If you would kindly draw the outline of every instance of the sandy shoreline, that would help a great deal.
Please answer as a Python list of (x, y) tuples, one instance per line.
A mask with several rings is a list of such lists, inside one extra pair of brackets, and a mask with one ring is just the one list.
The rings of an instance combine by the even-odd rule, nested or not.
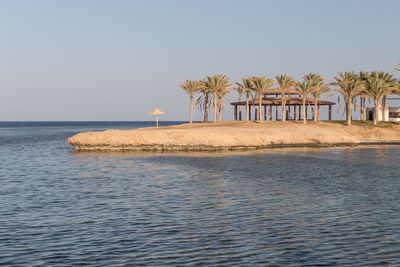
[(187, 124), (157, 128), (143, 128), (131, 130), (109, 130), (102, 132), (86, 132), (80, 133), (68, 139), (68, 143), (80, 151), (106, 151), (115, 150), (148, 151), (209, 151), (265, 149), (276, 147), (324, 147), (391, 144), (400, 144), (400, 126), (395, 124), (380, 127), (376, 127), (367, 125), (347, 127), (339, 123), (327, 122), (311, 122), (304, 126), (301, 122), (273, 122), (269, 121), (261, 123), (238, 121), (230, 121), (218, 123), (198, 123), (191, 125)]

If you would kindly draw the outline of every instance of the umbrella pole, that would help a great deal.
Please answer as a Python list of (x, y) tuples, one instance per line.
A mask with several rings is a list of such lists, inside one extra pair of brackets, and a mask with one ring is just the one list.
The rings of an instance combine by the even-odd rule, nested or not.
[(158, 129), (158, 123), (159, 125), (158, 120), (158, 114), (156, 117), (156, 126)]

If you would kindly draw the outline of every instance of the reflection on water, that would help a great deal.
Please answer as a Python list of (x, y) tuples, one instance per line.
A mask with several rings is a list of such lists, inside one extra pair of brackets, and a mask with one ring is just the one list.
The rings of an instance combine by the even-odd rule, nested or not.
[(66, 144), (65, 139), (82, 126), (42, 126), (33, 139), (29, 133), (36, 131), (29, 126), (0, 132), (0, 150), (0, 265), (147, 265), (151, 266), (180, 265), (230, 266), (235, 265), (347, 265), (358, 266), (387, 264), (392, 266), (400, 264), (400, 189), (399, 172), (400, 146), (318, 149), (278, 149), (240, 153), (76, 153)]

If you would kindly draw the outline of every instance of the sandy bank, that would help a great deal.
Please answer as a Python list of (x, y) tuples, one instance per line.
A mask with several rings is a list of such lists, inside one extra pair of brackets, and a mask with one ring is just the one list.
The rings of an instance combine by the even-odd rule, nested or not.
[(275, 147), (303, 147), (310, 146), (314, 147), (339, 146), (353, 146), (365, 144), (400, 144), (400, 126), (395, 124), (379, 127), (366, 125), (360, 126), (345, 126), (339, 123), (327, 122), (309, 122), (306, 126), (299, 122), (272, 122), (268, 121), (263, 123), (239, 121), (227, 121), (229, 122), (203, 124), (199, 123), (191, 125), (186, 124), (159, 128), (144, 128), (132, 130), (109, 130), (102, 132), (86, 132), (80, 133), (68, 139), (68, 143), (78, 150), (86, 151), (105, 150), (115, 150), (192, 151), (235, 150), (260, 149)]

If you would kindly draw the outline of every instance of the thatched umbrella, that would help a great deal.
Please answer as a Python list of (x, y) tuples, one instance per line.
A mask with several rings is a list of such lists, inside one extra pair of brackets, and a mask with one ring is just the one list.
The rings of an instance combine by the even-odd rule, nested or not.
[(158, 116), (167, 113), (165, 112), (160, 110), (156, 107), (154, 110), (154, 111), (147, 113), (145, 114), (150, 115), (155, 115), (156, 117), (156, 126), (158, 129)]

